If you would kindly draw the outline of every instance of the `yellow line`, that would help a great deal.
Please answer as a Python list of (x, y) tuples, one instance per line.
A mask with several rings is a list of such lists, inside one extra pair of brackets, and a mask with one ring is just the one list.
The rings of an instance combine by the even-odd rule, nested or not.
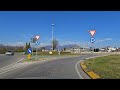
[(87, 72), (89, 76), (93, 79), (99, 79), (101, 77), (92, 71), (89, 72)]
[(84, 62), (81, 62), (81, 65), (83, 69), (84, 69), (88, 68), (84, 65)]
[(93, 79), (100, 79), (101, 77), (92, 71), (89, 71), (89, 72), (85, 69), (87, 69), (86, 65), (84, 65), (84, 62), (81, 62), (80, 64), (83, 70)]

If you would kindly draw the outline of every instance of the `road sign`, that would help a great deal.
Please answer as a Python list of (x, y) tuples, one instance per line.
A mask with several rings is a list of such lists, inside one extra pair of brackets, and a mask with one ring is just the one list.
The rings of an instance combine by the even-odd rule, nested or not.
[(35, 42), (37, 46), (38, 45), (41, 43), (37, 41)]
[(90, 33), (93, 38), (96, 32), (96, 30), (90, 30), (89, 33)]
[(37, 35), (37, 36), (34, 37), (36, 38), (37, 40), (41, 37)]
[(38, 40), (35, 38), (31, 38), (31, 41), (30, 42), (34, 43)]
[(30, 48), (27, 50), (28, 54), (31, 54), (32, 53), (32, 49)]
[(95, 38), (91, 38), (90, 41), (92, 43), (96, 42), (95, 41)]

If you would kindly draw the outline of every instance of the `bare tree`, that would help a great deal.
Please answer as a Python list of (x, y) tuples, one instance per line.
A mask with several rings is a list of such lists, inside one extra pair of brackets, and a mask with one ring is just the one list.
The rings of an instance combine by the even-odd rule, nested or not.
[(52, 42), (53, 46), (53, 51), (57, 46), (59, 42), (58, 41), (58, 40), (55, 39), (54, 38)]

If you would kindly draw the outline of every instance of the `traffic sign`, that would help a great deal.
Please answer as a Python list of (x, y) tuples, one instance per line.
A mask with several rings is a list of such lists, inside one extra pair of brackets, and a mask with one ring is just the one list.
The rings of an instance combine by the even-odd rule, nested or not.
[(34, 43), (38, 40), (35, 38), (31, 38), (31, 41), (30, 42)]
[(90, 30), (89, 33), (90, 33), (93, 38), (96, 32), (96, 30)]
[(37, 46), (38, 45), (41, 43), (37, 41), (35, 42)]
[(37, 35), (37, 36), (34, 37), (36, 38), (37, 40), (41, 37)]
[(95, 38), (91, 38), (90, 41), (92, 43), (94, 43), (96, 41)]
[(30, 48), (27, 50), (28, 54), (31, 54), (32, 53), (32, 49)]

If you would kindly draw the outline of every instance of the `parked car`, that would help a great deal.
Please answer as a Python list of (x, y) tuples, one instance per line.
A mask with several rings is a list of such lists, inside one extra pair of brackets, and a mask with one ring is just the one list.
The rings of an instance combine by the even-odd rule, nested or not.
[(4, 54), (9, 55), (14, 55), (14, 52), (11, 50), (8, 51)]

